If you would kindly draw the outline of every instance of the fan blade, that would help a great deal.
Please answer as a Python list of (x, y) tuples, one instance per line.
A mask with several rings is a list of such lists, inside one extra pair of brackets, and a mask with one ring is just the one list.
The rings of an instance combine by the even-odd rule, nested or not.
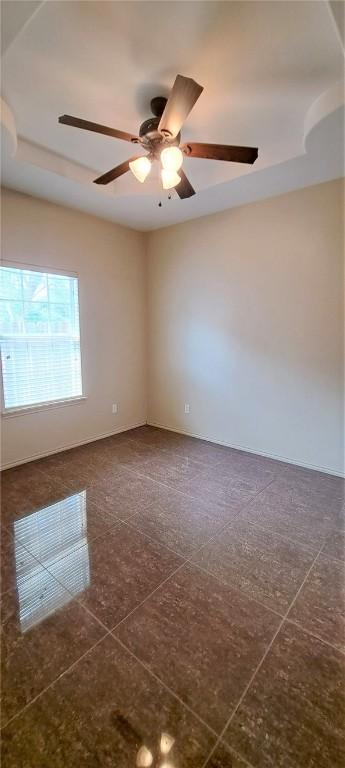
[(137, 136), (102, 125), (85, 120), (68, 115), (63, 115), (59, 117), (59, 123), (91, 131), (127, 141), (136, 143), (140, 142)]
[(132, 157), (112, 169), (94, 180), (94, 183), (102, 185), (105, 185), (113, 181), (122, 175), (129, 171), (129, 163), (137, 159), (140, 156), (135, 156), (137, 157)]
[(179, 75), (177, 75), (159, 124), (158, 129), (160, 132), (171, 137), (175, 138), (179, 132), (183, 123), (204, 89), (192, 79)]
[(189, 142), (180, 147), (186, 156), (190, 157), (228, 161), (233, 162), (253, 164), (257, 158), (258, 154), (258, 149), (256, 148), (217, 144)]
[(179, 183), (175, 188), (176, 191), (180, 198), (182, 199), (190, 197), (196, 194), (194, 189), (188, 179), (183, 170), (180, 168), (178, 172), (181, 177), (181, 181)]

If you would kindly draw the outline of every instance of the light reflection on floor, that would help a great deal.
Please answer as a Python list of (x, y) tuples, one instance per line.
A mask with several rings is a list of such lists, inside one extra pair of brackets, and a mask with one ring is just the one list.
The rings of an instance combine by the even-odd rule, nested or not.
[[(14, 522), (17, 591), (19, 602), (19, 619), (22, 632), (26, 631), (53, 613), (71, 600), (90, 584), (90, 571), (87, 535), (86, 492), (82, 491)], [(32, 560), (23, 573), (23, 551), (20, 544), (40, 560), (41, 565)], [(53, 564), (62, 577), (66, 590), (49, 574), (49, 568)]]

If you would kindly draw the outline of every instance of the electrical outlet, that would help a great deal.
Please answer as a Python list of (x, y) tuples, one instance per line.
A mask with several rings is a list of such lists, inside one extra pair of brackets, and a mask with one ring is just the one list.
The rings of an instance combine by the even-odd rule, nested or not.
[(114, 403), (112, 406), (112, 412), (113, 414), (117, 414), (118, 412), (118, 407), (117, 403)]
[(184, 410), (185, 414), (189, 414), (190, 412), (190, 407), (189, 403), (185, 403), (184, 408)]

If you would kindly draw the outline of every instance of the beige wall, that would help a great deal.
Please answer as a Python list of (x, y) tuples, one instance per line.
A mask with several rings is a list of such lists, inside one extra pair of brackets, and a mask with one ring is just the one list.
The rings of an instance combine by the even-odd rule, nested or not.
[[(144, 235), (75, 211), (7, 190), (2, 191), (2, 258), (21, 263), (78, 272), (79, 279), (83, 380), (87, 400), (80, 403), (3, 419), (2, 426), (2, 466), (7, 465), (132, 426), (146, 421), (146, 324)], [(119, 404), (119, 415), (111, 414), (114, 401)]]
[[(25, 264), (77, 271), (79, 276), (84, 390), (86, 402), (4, 419), (2, 429), (2, 466), (8, 465), (147, 421), (147, 388), (149, 392), (148, 421), (228, 444), (336, 472), (343, 471), (344, 438), (343, 419), (343, 303), (342, 182), (335, 181), (144, 235), (62, 207), (4, 189), (2, 199), (2, 258)], [(112, 402), (120, 404), (118, 416), (111, 413)], [(184, 403), (190, 403), (190, 414), (184, 414)], [(146, 306), (149, 314), (148, 336), (146, 324)]]
[[(343, 231), (342, 182), (334, 181), (148, 234), (149, 378), (149, 422), (304, 464), (339, 472), (344, 469), (343, 387)], [(184, 403), (190, 403), (190, 414), (184, 415)]]

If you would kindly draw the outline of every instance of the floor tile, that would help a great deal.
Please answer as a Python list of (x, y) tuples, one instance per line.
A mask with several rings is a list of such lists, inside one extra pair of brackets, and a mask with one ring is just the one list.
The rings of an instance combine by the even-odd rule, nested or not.
[(142, 477), (131, 471), (123, 468), (102, 482), (97, 482), (93, 487), (93, 492), (90, 497), (97, 505), (97, 492), (113, 498), (113, 509), (121, 519), (124, 519), (124, 515), (128, 516), (149, 506), (156, 497), (156, 492), (157, 484), (152, 480), (146, 477)]
[(16, 588), (17, 584), (30, 573), (31, 569), (37, 566), (37, 563), (30, 553), (10, 534), (4, 529), (1, 534), (1, 595), (9, 590)]
[(199, 472), (197, 476), (189, 480), (179, 477), (166, 479), (166, 484), (173, 488), (202, 501), (220, 504), (233, 511), (238, 511), (244, 507), (257, 493), (257, 489), (256, 484), (243, 478), (235, 477), (230, 478), (226, 481), (214, 478), (212, 470)]
[[(13, 723), (3, 731), (3, 757), (6, 768), (60, 768), (92, 768), (98, 767), (130, 768), (140, 764), (140, 757), (153, 757), (156, 765), (168, 765), (177, 768), (201, 768), (216, 738), (174, 697), (109, 635), (40, 697)], [(170, 749), (165, 755), (160, 752), (163, 734), (163, 749)], [(149, 765), (148, 761), (140, 765)]]
[(282, 482), (285, 487), (289, 484), (297, 488), (308, 488), (320, 492), (329, 493), (333, 496), (336, 495), (339, 499), (339, 496), (344, 498), (345, 490), (345, 482), (344, 478), (321, 472), (314, 470), (301, 467), (291, 464), (283, 464)]
[(116, 630), (115, 634), (188, 704), (197, 713), (217, 731), (223, 727), (231, 709), (235, 705), (273, 635), (279, 621), (278, 617), (247, 598), (222, 585), (213, 578), (190, 565), (185, 566), (173, 576)]
[(167, 447), (170, 448), (171, 446), (184, 441), (185, 437), (181, 434), (147, 425), (133, 429), (126, 432), (127, 438), (143, 444), (145, 443), (151, 446)]
[(83, 446), (98, 450), (98, 447), (101, 451), (104, 447), (107, 451), (107, 449), (112, 449), (113, 446), (127, 445), (129, 441), (129, 436), (132, 430), (127, 431), (119, 432), (102, 439), (103, 440), (97, 440)]
[(174, 481), (181, 482), (194, 478), (204, 469), (203, 465), (187, 457), (181, 457), (167, 453), (166, 456), (162, 454), (153, 460), (144, 461), (135, 468), (137, 472), (156, 481), (167, 484)]
[(126, 520), (136, 513), (150, 506), (156, 497), (156, 491), (159, 486), (150, 479), (137, 476), (132, 472), (128, 475), (117, 475), (117, 480), (113, 477), (104, 482), (98, 483), (88, 489), (88, 495), (93, 504), (102, 509), (115, 519)]
[(296, 622), (306, 629), (322, 639), (345, 651), (345, 565), (320, 555), (313, 567), (288, 617)]
[(112, 628), (143, 600), (183, 562), (180, 557), (156, 542), (149, 539), (130, 527), (121, 523), (104, 536), (83, 544), (77, 551), (73, 551), (65, 557), (59, 559), (47, 566), (52, 574), (68, 589), (73, 585), (78, 571), (84, 563), (88, 563), (90, 578), (79, 598), (80, 602), (85, 606), (110, 629)]
[(291, 625), (286, 625), (278, 636), (225, 734), (224, 740), (257, 768), (336, 768), (342, 768), (345, 760), (344, 655)]
[(107, 455), (113, 460), (115, 459), (119, 466), (129, 467), (129, 468), (134, 469), (144, 461), (154, 460), (156, 458), (162, 456), (162, 448), (151, 446), (145, 443), (136, 442), (132, 440), (127, 440), (127, 442), (119, 445), (115, 442), (113, 444), (108, 450)]
[(334, 530), (331, 520), (319, 510), (314, 512), (301, 503), (289, 501), (285, 498), (281, 498), (276, 494), (272, 494), (270, 488), (262, 492), (251, 501), (240, 514), (239, 518), (244, 522), (252, 522), (266, 530), (270, 530), (318, 551), (322, 545)]
[(18, 492), (21, 491), (24, 493), (30, 491), (34, 480), (38, 482), (43, 482), (42, 472), (36, 462), (30, 462), (5, 470), (1, 472), (1, 487), (2, 493), (8, 493), (14, 489)]
[(229, 448), (218, 466), (224, 465), (244, 472), (248, 469), (249, 471), (254, 470), (258, 470), (265, 471), (272, 474), (277, 477), (283, 474), (284, 470), (287, 465), (281, 461), (263, 456), (250, 452), (237, 449), (231, 449)]
[(16, 714), (30, 701), (104, 635), (104, 630), (47, 571), (36, 563), (30, 570), (30, 575), (18, 581), (17, 590), (12, 590), (3, 596), (1, 606), (1, 638), (2, 720), (3, 724)]
[(206, 768), (252, 768), (247, 761), (245, 762), (239, 757), (232, 752), (225, 744), (220, 743), (216, 748), (212, 755), (209, 759), (205, 767)]
[(49, 474), (50, 470), (67, 463), (68, 464), (72, 463), (78, 460), (79, 456), (79, 448), (76, 448), (51, 454), (35, 461), (26, 466), (28, 466), (37, 468), (45, 474)]
[(130, 524), (186, 557), (188, 556), (227, 523), (231, 521), (236, 513), (231, 512), (224, 507), (215, 503), (206, 503), (184, 495), (171, 489), (159, 485), (159, 492), (155, 501), (147, 508), (134, 515), (130, 520)]
[(235, 520), (231, 525), (224, 530), (194, 556), (193, 560), (230, 586), (238, 588), (249, 596), (258, 600), (270, 608), (282, 614), (285, 613), (301, 585), (306, 574), (315, 556), (315, 552), (275, 534)]
[(37, 470), (31, 472), (28, 465), (24, 465), (26, 471), (20, 474), (18, 469), (14, 475), (14, 470), (9, 470), (3, 474), (1, 485), (1, 515), (2, 525), (9, 527), (19, 517), (34, 510), (53, 503), (66, 496), (68, 491), (63, 484), (54, 480)]
[(211, 467), (218, 465), (220, 461), (225, 461), (228, 454), (229, 449), (223, 446), (213, 444), (206, 441), (185, 436), (183, 440), (180, 440), (165, 447), (170, 453), (179, 456), (192, 459), (206, 466)]
[(323, 554), (336, 559), (344, 561), (345, 559), (345, 533), (341, 532), (333, 532), (327, 539), (322, 551)]
[(205, 472), (204, 476), (216, 481), (225, 488), (232, 487), (233, 483), (244, 481), (250, 484), (250, 488), (254, 493), (258, 493), (270, 484), (277, 477), (277, 473), (253, 460), (246, 460), (234, 462), (223, 462)]
[(14, 535), (32, 555), (38, 559), (44, 566), (48, 567), (50, 562), (65, 556), (73, 549), (83, 545), (86, 541), (99, 536), (112, 528), (117, 522), (115, 516), (108, 513), (101, 505), (97, 506), (90, 501), (90, 489), (86, 489), (81, 492), (69, 495), (60, 501), (17, 519), (14, 523), (12, 529)]
[(103, 461), (100, 466), (92, 465), (91, 463), (81, 462), (78, 459), (78, 462), (67, 463), (61, 464), (56, 467), (49, 470), (49, 477), (54, 480), (62, 483), (72, 492), (78, 492), (88, 486), (92, 485), (105, 479), (115, 471), (114, 467)]
[(311, 511), (327, 512), (327, 517), (331, 519), (335, 525), (344, 525), (344, 481), (340, 478), (330, 478), (330, 476), (311, 478), (306, 479), (295, 474), (291, 476), (287, 477), (282, 476), (276, 479), (271, 485), (269, 489), (271, 494), (276, 494), (282, 499), (288, 501), (302, 504)]

